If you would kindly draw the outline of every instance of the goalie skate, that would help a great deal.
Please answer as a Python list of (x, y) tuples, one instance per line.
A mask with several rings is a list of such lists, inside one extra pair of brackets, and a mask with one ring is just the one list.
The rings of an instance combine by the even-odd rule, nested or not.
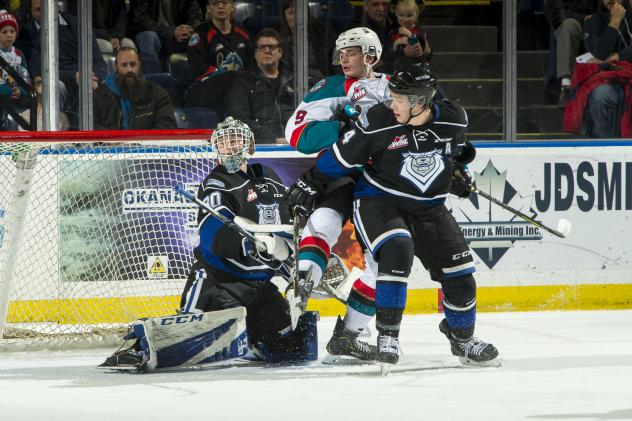
[(145, 371), (146, 361), (141, 351), (137, 351), (134, 346), (127, 349), (119, 350), (109, 357), (101, 364), (97, 367), (118, 371), (124, 371), (138, 373)]
[(326, 347), (329, 354), (323, 361), (324, 364), (331, 364), (345, 357), (351, 357), (363, 361), (373, 361), (377, 360), (377, 347), (359, 340), (359, 334), (351, 332), (345, 328), (343, 320), (338, 317), (332, 336)]
[(459, 357), (460, 362), (464, 365), (486, 367), (501, 367), (501, 362), (496, 358), (498, 355), (498, 350), (491, 344), (483, 341), (473, 336), (468, 340), (460, 340), (456, 338), (452, 334), (445, 318), (439, 325), (440, 332), (444, 333), (450, 342), (452, 354)]

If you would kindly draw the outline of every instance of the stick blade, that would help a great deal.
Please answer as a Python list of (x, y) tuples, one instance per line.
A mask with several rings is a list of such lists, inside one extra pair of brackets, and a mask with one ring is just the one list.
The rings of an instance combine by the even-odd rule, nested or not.
[(570, 233), (572, 229), (572, 225), (571, 222), (566, 219), (563, 218), (559, 220), (557, 228), (557, 231), (561, 233), (565, 237), (567, 237)]

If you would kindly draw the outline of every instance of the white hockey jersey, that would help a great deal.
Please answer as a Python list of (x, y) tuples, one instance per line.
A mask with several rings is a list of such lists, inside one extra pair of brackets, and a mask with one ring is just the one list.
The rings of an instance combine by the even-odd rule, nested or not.
[(338, 140), (340, 133), (340, 121), (334, 119), (338, 105), (358, 105), (363, 109), (359, 118), (361, 126), (366, 123), (366, 112), (374, 105), (390, 98), (388, 87), (389, 76), (382, 74), (377, 74), (375, 79), (360, 79), (350, 78), (340, 75), (330, 76), (320, 81), (312, 88), (286, 124), (285, 137), (291, 146), (301, 152), (308, 154), (320, 151), (332, 145)]

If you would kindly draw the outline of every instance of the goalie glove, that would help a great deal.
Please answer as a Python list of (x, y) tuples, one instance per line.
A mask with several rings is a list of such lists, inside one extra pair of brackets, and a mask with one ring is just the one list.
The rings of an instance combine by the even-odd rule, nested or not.
[(474, 179), (469, 172), (466, 165), (455, 163), (455, 167), (452, 176), (452, 183), (450, 193), (459, 197), (464, 198), (468, 198), (470, 194), (476, 187)]

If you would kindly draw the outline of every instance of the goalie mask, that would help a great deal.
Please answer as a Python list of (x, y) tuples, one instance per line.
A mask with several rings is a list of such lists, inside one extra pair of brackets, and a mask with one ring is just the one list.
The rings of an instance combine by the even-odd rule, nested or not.
[[(353, 47), (360, 47), (363, 55), (365, 56), (365, 64), (371, 67), (375, 66), (380, 59), (382, 52), (382, 45), (376, 33), (370, 29), (365, 27), (358, 27), (346, 31), (340, 34), (336, 40), (333, 58), (333, 65), (340, 65), (340, 54), (342, 49)], [(366, 62), (367, 55), (375, 58), (374, 62), (370, 64)]]
[[(424, 109), (429, 107), (436, 92), (437, 86), (436, 79), (431, 70), (429, 64), (416, 63), (402, 70), (396, 70), (390, 79), (388, 84), (389, 90), (393, 93), (406, 96), (408, 99), (411, 111), (411, 116), (416, 117), (412, 114), (412, 110), (418, 103)], [(387, 100), (386, 105), (390, 107), (391, 102)]]
[(214, 131), (211, 137), (210, 141), (214, 151), (217, 155), (221, 165), (225, 167), (227, 172), (234, 173), (238, 171), (243, 164), (247, 161), (248, 155), (254, 154), (254, 135), (248, 125), (238, 120), (229, 117), (222, 121)]

